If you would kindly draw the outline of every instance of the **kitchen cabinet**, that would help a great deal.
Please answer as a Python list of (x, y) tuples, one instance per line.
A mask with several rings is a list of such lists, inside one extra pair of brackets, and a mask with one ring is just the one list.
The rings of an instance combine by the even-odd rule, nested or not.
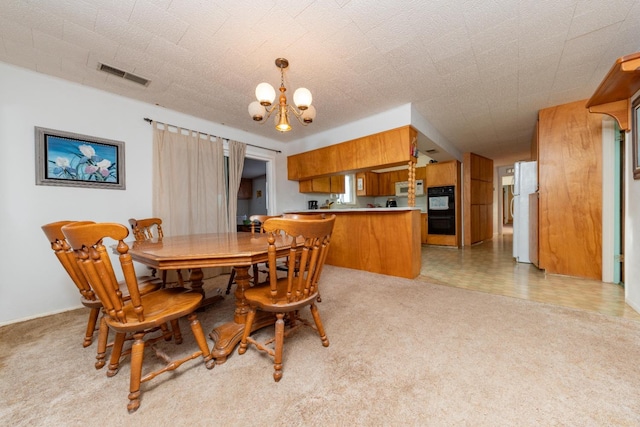
[(343, 175), (335, 175), (330, 177), (330, 187), (331, 193), (340, 194), (345, 193), (345, 176)]
[(408, 181), (408, 169), (392, 171), (378, 173), (379, 189), (379, 196), (395, 196), (395, 183), (397, 182)]
[(331, 248), (328, 253), (325, 264), (354, 269), (367, 271), (375, 273), (412, 279), (420, 274), (421, 265), (420, 224), (420, 210), (415, 208), (374, 209), (333, 209), (326, 211), (336, 215), (334, 227), (331, 239)]
[(465, 214), (463, 219), (465, 232), (464, 239), (464, 243), (468, 246), (483, 241), (492, 239), (493, 235), (493, 160), (478, 155), (473, 153), (465, 153), (463, 161), (464, 167), (464, 210)]
[(240, 185), (238, 193), (238, 199), (251, 199), (252, 197), (252, 180), (243, 178), (244, 179), (241, 179)]
[(411, 142), (418, 133), (409, 125), (333, 145), (301, 153), (287, 157), (287, 167), (288, 179), (300, 181), (348, 172), (369, 170), (373, 169), (403, 165), (407, 165), (411, 158)]
[(436, 163), (426, 165), (426, 177), (425, 188), (430, 187), (435, 187), (453, 185), (458, 185), (458, 178), (460, 170), (460, 164), (456, 159), (451, 161)]
[(427, 244), (428, 242), (428, 217), (426, 213), (421, 213), (420, 227), (421, 231), (421, 244)]
[(311, 179), (312, 180), (304, 180), (299, 182), (299, 191), (302, 193), (313, 193), (336, 194), (340, 194), (345, 192), (345, 175), (334, 175), (334, 176)]
[(386, 165), (391, 165), (408, 164), (411, 157), (410, 143), (417, 135), (417, 131), (408, 125), (403, 127), (394, 129), (365, 137), (359, 139), (358, 148), (356, 152), (356, 169), (370, 169)]
[(378, 174), (373, 172), (361, 172), (356, 174), (356, 196), (379, 196), (379, 181)]

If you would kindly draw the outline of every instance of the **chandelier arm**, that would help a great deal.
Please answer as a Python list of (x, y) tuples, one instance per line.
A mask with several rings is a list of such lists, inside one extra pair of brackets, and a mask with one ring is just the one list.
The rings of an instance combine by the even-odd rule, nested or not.
[(305, 123), (302, 118), (303, 113), (302, 111), (298, 111), (294, 106), (288, 104), (287, 106), (290, 112), (295, 116), (299, 123), (303, 125), (304, 126), (306, 126), (310, 123)]
[(256, 122), (259, 124), (264, 124), (269, 118), (273, 112), (277, 109), (278, 105), (277, 104), (273, 104), (269, 107), (265, 107), (266, 114), (264, 116), (262, 120)]

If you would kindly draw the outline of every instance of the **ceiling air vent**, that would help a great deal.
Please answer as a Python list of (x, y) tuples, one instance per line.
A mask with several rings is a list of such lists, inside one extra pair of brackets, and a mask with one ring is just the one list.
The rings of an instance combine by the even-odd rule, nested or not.
[(435, 149), (428, 149), (427, 151), (426, 149), (426, 154), (435, 154), (439, 152)]
[(98, 69), (105, 72), (125, 79), (144, 86), (148, 86), (150, 80), (144, 78), (124, 71), (110, 66), (105, 64), (99, 63)]

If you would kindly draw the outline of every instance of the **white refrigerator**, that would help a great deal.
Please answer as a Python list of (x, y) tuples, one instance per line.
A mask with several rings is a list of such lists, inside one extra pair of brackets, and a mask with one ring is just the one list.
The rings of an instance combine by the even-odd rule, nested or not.
[(516, 162), (514, 170), (514, 181), (512, 206), (513, 224), (513, 256), (517, 262), (526, 263), (531, 263), (530, 250), (530, 241), (538, 236), (530, 236), (529, 199), (529, 195), (537, 192), (537, 161), (530, 161), (528, 162)]

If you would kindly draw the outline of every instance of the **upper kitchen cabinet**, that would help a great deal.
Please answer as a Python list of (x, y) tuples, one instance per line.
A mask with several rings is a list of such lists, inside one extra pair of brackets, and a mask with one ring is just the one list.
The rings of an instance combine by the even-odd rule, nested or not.
[(401, 182), (408, 181), (408, 172), (407, 168), (402, 170), (398, 170), (386, 172), (378, 173), (379, 192), (378, 195), (381, 196), (396, 196), (396, 191), (395, 186), (396, 182)]
[(287, 157), (288, 169), (288, 179), (300, 181), (348, 172), (362, 171), (385, 167), (407, 164), (411, 159), (411, 143), (417, 135), (416, 130), (409, 125), (402, 127), (356, 139)]
[(340, 194), (345, 192), (345, 175), (335, 175), (330, 177), (317, 178), (309, 180), (304, 180), (299, 182), (299, 191), (302, 193), (313, 193), (336, 194)]
[(425, 187), (435, 187), (452, 185), (457, 186), (459, 182), (460, 164), (457, 160), (430, 164), (426, 165), (426, 178)]
[(350, 170), (355, 162), (355, 144), (350, 142), (329, 146), (287, 157), (288, 167), (288, 179), (301, 181), (306, 179), (310, 179), (338, 173)]
[(360, 172), (356, 174), (356, 196), (379, 196), (379, 187), (378, 174), (371, 172)]
[(410, 145), (412, 140), (418, 136), (416, 130), (409, 126), (403, 127), (372, 135), (358, 139), (358, 149), (356, 155), (356, 169), (370, 169), (390, 165), (407, 164), (411, 157)]

